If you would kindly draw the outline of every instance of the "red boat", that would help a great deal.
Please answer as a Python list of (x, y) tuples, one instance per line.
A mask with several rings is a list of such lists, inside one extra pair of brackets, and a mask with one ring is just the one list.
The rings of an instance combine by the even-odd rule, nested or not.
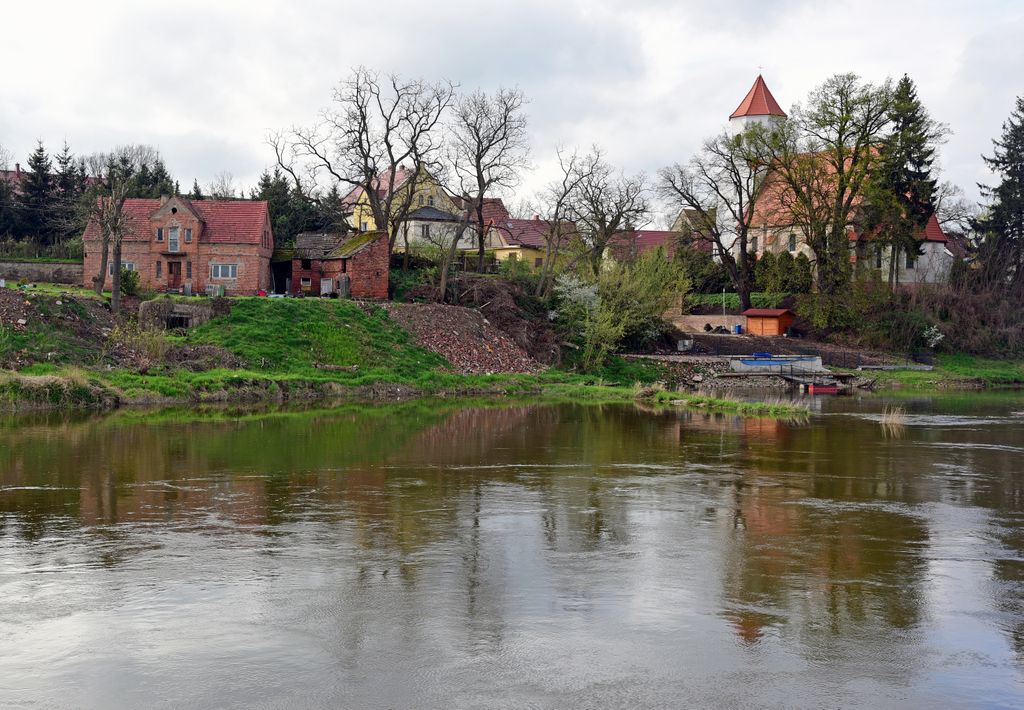
[(812, 384), (814, 383), (808, 385), (807, 390), (810, 395), (829, 394), (834, 395), (838, 394), (838, 386), (833, 384)]

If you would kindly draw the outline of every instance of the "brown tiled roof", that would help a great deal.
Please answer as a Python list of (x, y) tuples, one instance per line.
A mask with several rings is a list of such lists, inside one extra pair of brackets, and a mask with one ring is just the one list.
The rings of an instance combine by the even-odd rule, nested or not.
[[(200, 243), (219, 243), (260, 244), (268, 218), (267, 202), (255, 200), (199, 200), (193, 201), (177, 197), (197, 214), (204, 225), (198, 238)], [(124, 209), (128, 226), (124, 237), (125, 241), (149, 241), (152, 237), (150, 222), (152, 216), (161, 206), (161, 199), (132, 198), (125, 201)], [(84, 240), (98, 240), (100, 236), (99, 227), (90, 221), (84, 234)]]
[(664, 247), (667, 257), (671, 259), (674, 255), (682, 236), (681, 232), (666, 230), (635, 230), (618, 233), (614, 236), (609, 245), (615, 258), (626, 258), (655, 250), (660, 247)]
[(294, 258), (319, 260), (351, 257), (378, 239), (388, 237), (387, 233), (382, 231), (347, 235), (332, 233), (301, 233), (295, 238)]

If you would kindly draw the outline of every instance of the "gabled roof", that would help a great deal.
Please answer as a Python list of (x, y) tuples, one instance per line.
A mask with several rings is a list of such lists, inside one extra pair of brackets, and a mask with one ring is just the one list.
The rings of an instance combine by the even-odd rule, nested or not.
[(669, 230), (634, 230), (617, 233), (608, 244), (616, 258), (627, 258), (655, 250), (660, 247), (664, 248), (667, 257), (671, 259), (674, 255), (682, 236), (682, 232)]
[(388, 237), (387, 233), (382, 231), (348, 235), (333, 233), (299, 233), (295, 239), (294, 258), (319, 260), (328, 259), (349, 258), (379, 239)]
[[(483, 216), (485, 224), (498, 224), (502, 222), (508, 221), (511, 217), (501, 198), (489, 198), (485, 197), (483, 200)], [(452, 201), (459, 209), (464, 209), (467, 201), (458, 196), (452, 196)], [(470, 215), (470, 221), (475, 222), (475, 215)]]
[[(267, 201), (251, 200), (190, 200), (177, 198), (195, 212), (203, 223), (203, 227), (198, 237), (199, 243), (218, 243), (261, 244), (264, 227), (269, 223)], [(124, 208), (127, 226), (124, 241), (148, 241), (153, 238), (150, 219), (162, 206), (162, 199), (131, 198), (125, 201)], [(96, 224), (90, 221), (83, 236), (84, 240), (100, 240), (100, 231)]]
[(730, 119), (746, 116), (773, 116), (786, 117), (785, 113), (781, 108), (769, 90), (761, 74), (759, 74), (753, 85), (743, 100), (734, 112), (730, 115)]
[[(498, 230), (502, 239), (507, 245), (542, 249), (546, 247), (548, 237), (552, 235), (554, 224), (550, 221), (541, 219), (536, 215), (533, 219), (520, 219), (508, 218), (494, 222), (492, 228)], [(575, 232), (575, 225), (570, 222), (562, 222), (563, 236), (567, 236)]]
[[(394, 171), (394, 180), (391, 186), (391, 179), (392, 173), (390, 169), (375, 177), (372, 184), (378, 195), (382, 198), (387, 196), (389, 185), (393, 191), (397, 191), (415, 174), (414, 170), (401, 165)], [(342, 198), (342, 204), (349, 207), (355, 204), (364, 192), (363, 186), (357, 186)]]
[(407, 220), (454, 222), (458, 220), (457, 216), (451, 213), (429, 206), (423, 206), (409, 213), (406, 217)]

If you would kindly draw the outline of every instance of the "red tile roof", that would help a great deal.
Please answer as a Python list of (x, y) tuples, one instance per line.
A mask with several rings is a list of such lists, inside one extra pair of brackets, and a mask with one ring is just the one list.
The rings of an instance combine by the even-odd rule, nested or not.
[(677, 231), (663, 230), (635, 230), (628, 232), (623, 232), (614, 236), (609, 246), (614, 256), (618, 258), (627, 258), (655, 250), (661, 246), (665, 249), (666, 255), (669, 259), (673, 258), (683, 233)]
[[(264, 228), (268, 221), (267, 201), (245, 200), (201, 200), (191, 201), (184, 198), (177, 198), (194, 210), (203, 222), (203, 227), (199, 236), (199, 243), (227, 243), (260, 244)], [(150, 218), (161, 206), (161, 199), (127, 199), (124, 206), (128, 227), (124, 237), (125, 241), (149, 241), (152, 237)], [(100, 239), (99, 227), (93, 222), (89, 222), (83, 238), (88, 241)]]
[(740, 315), (758, 317), (779, 317), (786, 314), (791, 314), (796, 315), (789, 309), (762, 309), (752, 308), (744, 311)]
[[(374, 180), (373, 185), (380, 197), (386, 197), (389, 184), (391, 183), (391, 175), (392, 171), (388, 170), (377, 176)], [(398, 190), (408, 179), (412, 177), (415, 171), (401, 164), (395, 171), (392, 190)], [(346, 206), (351, 206), (355, 204), (364, 192), (363, 187), (359, 186), (354, 188), (342, 198), (342, 204)]]
[(940, 224), (935, 214), (933, 213), (926, 224), (924, 231), (924, 241), (930, 241), (941, 242), (945, 243), (949, 241)]
[[(508, 218), (495, 220), (493, 228), (499, 231), (501, 237), (507, 245), (541, 249), (546, 247), (548, 237), (553, 233), (553, 223), (535, 216), (531, 219), (522, 219)], [(564, 222), (561, 236), (565, 238), (575, 232), (575, 225), (570, 222)]]
[(729, 117), (734, 118), (745, 116), (762, 116), (766, 115), (786, 117), (786, 115), (770, 92), (762, 76), (759, 74), (753, 85), (743, 100), (737, 108)]

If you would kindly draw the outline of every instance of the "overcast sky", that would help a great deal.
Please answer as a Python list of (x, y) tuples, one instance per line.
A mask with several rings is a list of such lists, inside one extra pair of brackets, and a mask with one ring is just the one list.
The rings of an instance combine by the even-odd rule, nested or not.
[(309, 122), (329, 100), (332, 87), (358, 63), (402, 75), (452, 79), (467, 89), (518, 85), (528, 96), (534, 171), (525, 177), (518, 197), (526, 197), (550, 178), (555, 146), (602, 144), (612, 161), (626, 169), (650, 171), (690, 156), (701, 139), (720, 129), (761, 70), (778, 102), (787, 109), (832, 73), (852, 71), (873, 82), (909, 73), (934, 118), (947, 123), (954, 133), (942, 152), (943, 175), (975, 196), (974, 183), (987, 177), (981, 162), (1024, 86), (1024, 3), (1019, 0), (925, 1), (718, 0), (714, 3), (673, 0), (534, 0), (494, 3), (478, 0), (352, 2), (345, 0), (179, 0), (160, 4), (134, 0), (4, 2), (0, 15), (6, 62), (0, 77), (0, 142), (23, 163), (38, 137), (54, 152), (66, 138), (75, 153), (91, 153), (129, 142), (158, 146), (172, 174), (188, 189), (194, 177), (206, 185), (220, 171), (230, 171), (242, 186), (251, 186), (273, 157), (263, 140), (268, 130)]

